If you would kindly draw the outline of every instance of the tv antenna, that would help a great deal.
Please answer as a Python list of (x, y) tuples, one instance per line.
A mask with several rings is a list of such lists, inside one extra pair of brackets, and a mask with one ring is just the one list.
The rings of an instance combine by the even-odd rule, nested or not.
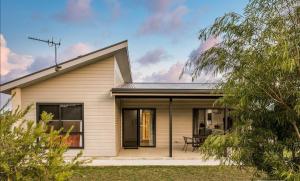
[(29, 35), (28, 39), (34, 40), (42, 42), (47, 43), (49, 47), (53, 47), (54, 45), (55, 55), (55, 71), (58, 71), (62, 68), (60, 67), (62, 66), (58, 65), (57, 60), (57, 48), (61, 45), (61, 41), (57, 42), (54, 41), (52, 36), (52, 40), (45, 40), (37, 38), (31, 37)]

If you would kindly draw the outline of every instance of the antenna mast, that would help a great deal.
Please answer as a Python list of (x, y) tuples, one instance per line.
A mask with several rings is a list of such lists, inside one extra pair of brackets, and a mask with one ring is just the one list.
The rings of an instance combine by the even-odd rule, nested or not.
[(29, 39), (42, 42), (47, 43), (49, 47), (53, 47), (54, 45), (55, 53), (55, 64), (56, 66), (55, 71), (59, 71), (61, 67), (61, 66), (58, 65), (57, 60), (57, 49), (61, 44), (60, 40), (59, 42), (55, 42), (53, 39), (53, 38), (52, 36), (52, 40), (45, 40), (37, 38), (31, 37), (29, 35), (28, 39)]

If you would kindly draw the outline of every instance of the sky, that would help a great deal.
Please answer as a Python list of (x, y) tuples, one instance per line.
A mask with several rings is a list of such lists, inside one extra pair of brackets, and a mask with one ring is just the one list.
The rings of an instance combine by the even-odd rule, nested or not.
[[(28, 36), (37, 37), (43, 39), (53, 39), (62, 43), (58, 50), (58, 61), (62, 62), (70, 59), (124, 40), (128, 40), (133, 82), (191, 82), (191, 76), (185, 75), (179, 81), (179, 76), (184, 65), (188, 58), (214, 45), (217, 40), (212, 38), (205, 42), (199, 42), (198, 37), (199, 30), (212, 24), (216, 18), (223, 15), (227, 12), (233, 12), (241, 13), (249, 0), (41, 0), (0, 0), (0, 49), (1, 58), (0, 65), (0, 82), (3, 83), (50, 66), (54, 64), (54, 49), (43, 43), (29, 40)], [(204, 74), (197, 78), (196, 82), (215, 82), (215, 76)]]

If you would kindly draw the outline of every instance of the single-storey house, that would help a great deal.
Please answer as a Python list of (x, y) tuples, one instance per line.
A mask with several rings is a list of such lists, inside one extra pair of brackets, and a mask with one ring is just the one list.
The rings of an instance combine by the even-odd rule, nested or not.
[(19, 107), (24, 108), (29, 105), (34, 105), (26, 119), (39, 121), (41, 112), (45, 111), (54, 115), (53, 120), (49, 123), (55, 130), (63, 127), (65, 131), (74, 126), (68, 141), (70, 148), (67, 154), (71, 156), (83, 149), (83, 155), (89, 157), (114, 157), (119, 155), (122, 150), (131, 149), (149, 150), (149, 155), (157, 149), (166, 150), (164, 156), (173, 157), (173, 150), (180, 149), (184, 146), (184, 137), (192, 137), (199, 134), (201, 128), (224, 131), (228, 128), (227, 121), (228, 117), (227, 108), (214, 106), (214, 101), (223, 95), (215, 91), (215, 84), (201, 83), (136, 83), (132, 81), (131, 68), (128, 53), (128, 41), (123, 41), (118, 43), (59, 64), (59, 69), (53, 66), (5, 83), (0, 86), (0, 93), (15, 95), (12, 101), (12, 109)]

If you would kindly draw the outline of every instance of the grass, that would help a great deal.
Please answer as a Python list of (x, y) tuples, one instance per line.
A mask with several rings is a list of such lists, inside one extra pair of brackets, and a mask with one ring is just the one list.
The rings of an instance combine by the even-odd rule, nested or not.
[(148, 180), (152, 181), (165, 180), (184, 180), (191, 181), (195, 180), (212, 181), (220, 181), (218, 180), (227, 181), (238, 181), (242, 180), (245, 181), (254, 179), (253, 175), (254, 171), (253, 169), (241, 170), (236, 167), (230, 166), (124, 166), (120, 167), (82, 167), (74, 176), (71, 180), (107, 180), (123, 180), (121, 181), (130, 180)]

